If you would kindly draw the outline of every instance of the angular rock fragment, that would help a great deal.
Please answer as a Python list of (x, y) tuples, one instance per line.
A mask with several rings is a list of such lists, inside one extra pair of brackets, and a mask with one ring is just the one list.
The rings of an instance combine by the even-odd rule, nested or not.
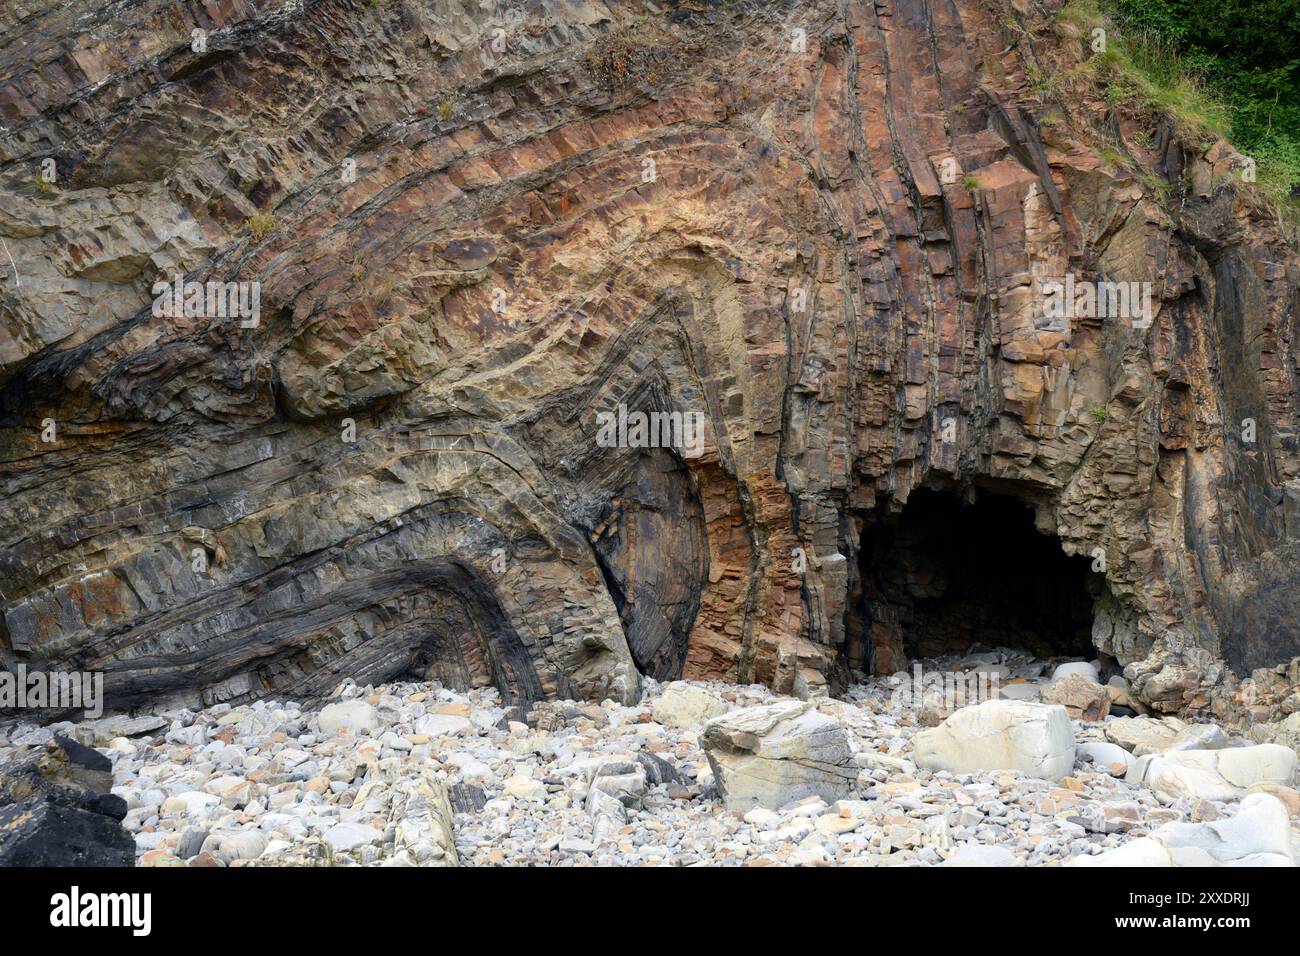
[(1041, 700), (1045, 703), (1062, 705), (1071, 719), (1095, 722), (1105, 718), (1111, 706), (1111, 698), (1105, 688), (1083, 673), (1071, 672), (1050, 682), (1041, 690)]
[(847, 733), (834, 719), (815, 710), (809, 702), (790, 700), (737, 711), (712, 719), (705, 727), (702, 745), (728, 809), (737, 814), (758, 807), (774, 810), (794, 801), (815, 795), (830, 803), (851, 794), (858, 772), (853, 762)]
[(649, 785), (671, 784), (682, 785), (686, 784), (686, 778), (669, 762), (655, 754), (640, 752), (635, 756)]
[(107, 757), (66, 737), (55, 736), (36, 757), (21, 756), (0, 768), (0, 867), (129, 867), (135, 864), (135, 841), (121, 823), (127, 812), (126, 802), (110, 793), (113, 766)]
[(601, 792), (613, 797), (625, 806), (631, 808), (639, 808), (646, 794), (648, 785), (645, 771), (639, 762), (629, 761), (604, 763), (596, 771), (591, 783), (589, 793)]

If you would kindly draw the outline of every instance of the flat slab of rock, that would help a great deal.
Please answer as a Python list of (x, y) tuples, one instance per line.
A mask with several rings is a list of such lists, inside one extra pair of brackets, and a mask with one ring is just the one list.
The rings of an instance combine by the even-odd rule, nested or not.
[(1139, 757), (1151, 753), (1161, 752), (1172, 746), (1187, 725), (1173, 718), (1157, 719), (1146, 717), (1122, 717), (1104, 723), (1103, 732), (1107, 739)]
[(728, 703), (705, 689), (682, 681), (669, 683), (653, 708), (652, 717), (656, 722), (668, 727), (687, 728), (706, 723), (711, 719), (726, 713), (729, 709)]
[(1017, 770), (1041, 779), (1058, 780), (1071, 772), (1075, 759), (1075, 741), (1069, 718), (1064, 707), (1023, 701), (994, 700), (958, 710), (937, 727), (919, 732), (914, 738), (915, 764), (924, 769), (969, 773), (997, 770)]
[(97, 747), (108, 747), (114, 739), (139, 737), (162, 732), (168, 728), (170, 722), (158, 716), (131, 717), (118, 715), (82, 723), (77, 726), (74, 732), (78, 741), (86, 746)]
[(828, 803), (850, 796), (857, 777), (857, 767), (853, 764), (848, 734), (835, 719), (814, 709), (809, 702), (793, 700), (730, 712), (709, 722), (704, 731), (702, 745), (728, 809), (740, 814), (759, 806), (771, 810), (816, 795)]

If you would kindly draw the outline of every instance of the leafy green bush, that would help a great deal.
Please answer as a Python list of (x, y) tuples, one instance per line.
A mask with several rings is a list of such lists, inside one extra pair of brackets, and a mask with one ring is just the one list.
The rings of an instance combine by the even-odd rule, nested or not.
[(1235, 148), (1257, 162), (1257, 183), (1277, 202), (1284, 219), (1294, 226), (1300, 222), (1300, 201), (1291, 192), (1300, 189), (1300, 0), (1103, 0), (1105, 10), (1121, 21), (1127, 34), (1143, 39), (1138, 43), (1125, 42), (1125, 48), (1138, 49), (1139, 70), (1176, 68), (1198, 77), (1218, 107)]

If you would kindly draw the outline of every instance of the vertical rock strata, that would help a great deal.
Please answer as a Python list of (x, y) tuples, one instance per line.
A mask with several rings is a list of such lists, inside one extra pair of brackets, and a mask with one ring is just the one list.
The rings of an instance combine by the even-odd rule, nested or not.
[[(500, 7), (463, 0), (226, 0), (205, 4), (14, 0), (0, 11), (0, 654), (0, 665), (103, 670), (111, 707), (159, 701), (204, 705), (271, 694), (322, 695), (345, 677), (378, 682), (417, 672), (457, 686), (495, 685), (515, 701), (555, 695), (634, 701), (642, 675), (760, 681), (781, 692), (839, 688), (853, 669), (890, 668), (904, 650), (892, 621), (862, 585), (861, 536), (921, 488), (1017, 498), (1067, 554), (1098, 559), (1091, 640), (1154, 709), (1274, 717), (1299, 681), (1295, 323), (1300, 264), (1249, 191), (1234, 185), (1224, 144), (1203, 152), (1114, 116), (1068, 73), (1088, 51), (1053, 19), (1059, 7), (913, 0), (638, 4), (551, 0)], [(1152, 284), (1151, 324), (1083, 316), (1044, 323), (1039, 283), (1066, 276)], [(193, 282), (260, 282), (257, 321), (156, 309), (157, 285), (179, 276)], [(596, 416), (624, 410), (701, 416), (700, 447), (604, 447)], [(1107, 138), (1125, 145), (1132, 168), (1102, 158)], [(1050, 100), (1030, 79), (1046, 72), (1063, 78)]]

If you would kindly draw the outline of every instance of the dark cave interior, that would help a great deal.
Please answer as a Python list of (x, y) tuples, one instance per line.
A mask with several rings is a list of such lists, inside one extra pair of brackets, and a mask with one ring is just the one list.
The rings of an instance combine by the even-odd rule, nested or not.
[(867, 652), (877, 673), (904, 668), (907, 660), (963, 651), (976, 646), (1019, 648), (1041, 657), (1095, 656), (1091, 640), (1094, 592), (1101, 582), (1087, 557), (1066, 555), (1057, 537), (1036, 530), (1032, 509), (1016, 498), (985, 494), (969, 505), (952, 493), (918, 488), (898, 514), (869, 514), (863, 530), (859, 559), (861, 578), (860, 611), (864, 633), (862, 652)]

